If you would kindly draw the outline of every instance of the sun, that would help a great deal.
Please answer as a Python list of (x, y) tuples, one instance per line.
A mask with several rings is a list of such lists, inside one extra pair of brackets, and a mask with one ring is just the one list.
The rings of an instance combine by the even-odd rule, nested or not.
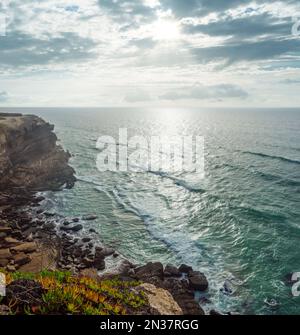
[(154, 40), (167, 41), (174, 41), (179, 39), (180, 37), (180, 29), (178, 23), (170, 20), (160, 20), (156, 22), (155, 22), (151, 28)]

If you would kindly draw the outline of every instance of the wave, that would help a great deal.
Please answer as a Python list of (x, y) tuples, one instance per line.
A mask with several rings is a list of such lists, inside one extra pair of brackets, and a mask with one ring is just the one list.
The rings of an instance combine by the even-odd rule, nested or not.
[(261, 172), (256, 172), (257, 175), (263, 179), (269, 181), (271, 181), (278, 185), (284, 186), (295, 187), (299, 187), (300, 185), (300, 181), (299, 181), (292, 179), (287, 179), (283, 177), (277, 176), (272, 174)]
[(247, 154), (261, 157), (271, 159), (278, 160), (289, 163), (296, 164), (300, 164), (300, 161), (298, 160), (291, 159), (284, 157), (280, 156), (270, 155), (262, 153), (249, 151), (241, 151), (243, 154)]
[(156, 175), (160, 177), (168, 179), (174, 182), (174, 184), (187, 190), (194, 193), (204, 193), (207, 191), (202, 188), (191, 185), (189, 183), (182, 179), (177, 178), (165, 172), (157, 171), (151, 171), (150, 169), (149, 173)]

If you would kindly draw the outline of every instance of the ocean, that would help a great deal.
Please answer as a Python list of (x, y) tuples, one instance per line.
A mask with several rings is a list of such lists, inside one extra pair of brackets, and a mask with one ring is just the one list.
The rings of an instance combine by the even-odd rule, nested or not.
[[(93, 228), (99, 232), (101, 240), (110, 245), (132, 261), (140, 263), (156, 261), (178, 265), (185, 263), (206, 274), (210, 283), (210, 291), (204, 295), (221, 313), (230, 311), (246, 314), (300, 314), (300, 298), (293, 297), (291, 289), (285, 282), (286, 274), (300, 271), (300, 109), (164, 109), (70, 108), (32, 109), (9, 109), (14, 111), (39, 115), (53, 124), (61, 145), (72, 154), (70, 164), (75, 168), (78, 181), (73, 189), (48, 194), (51, 209), (63, 215), (72, 217), (92, 213), (98, 215), (98, 220), (86, 223), (86, 229)], [(98, 136), (109, 135), (118, 138), (119, 128), (127, 128), (130, 136), (137, 135), (146, 137), (168, 135), (187, 136), (193, 134), (205, 138), (205, 179), (190, 172), (171, 173), (131, 172), (99, 172), (95, 163), (99, 152), (96, 147)], [(265, 303), (266, 299), (274, 299), (279, 303), (275, 309)], [(233, 294), (225, 294), (221, 289), (225, 283), (230, 286)]]

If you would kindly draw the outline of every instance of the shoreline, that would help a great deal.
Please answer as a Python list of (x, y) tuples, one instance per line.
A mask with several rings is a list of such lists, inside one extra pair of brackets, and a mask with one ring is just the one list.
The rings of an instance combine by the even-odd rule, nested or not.
[[(0, 132), (3, 128), (3, 118), (6, 129), (6, 139), (10, 134), (11, 128), (8, 124), (13, 123), (13, 138), (20, 129), (20, 134), (17, 134), (20, 150), (10, 145), (5, 148), (6, 142), (0, 142), (0, 160), (5, 161), (5, 157), (9, 157), (9, 177), (1, 178), (0, 172), (0, 196), (2, 207), (0, 211), (0, 266), (10, 272), (18, 271), (25, 272), (37, 272), (44, 269), (70, 271), (75, 275), (86, 275), (101, 280), (118, 276), (122, 281), (138, 280), (145, 284), (152, 285), (157, 289), (166, 290), (180, 307), (183, 315), (201, 315), (205, 314), (199, 303), (194, 299), (195, 292), (199, 291), (203, 292), (207, 291), (209, 285), (204, 274), (196, 271), (186, 265), (182, 265), (178, 268), (171, 265), (164, 266), (158, 262), (141, 265), (133, 264), (110, 247), (95, 245), (93, 237), (96, 233), (93, 229), (89, 229), (87, 236), (78, 236), (84, 227), (81, 219), (94, 220), (96, 216), (90, 215), (84, 218), (63, 218), (54, 213), (44, 212), (40, 203), (45, 199), (37, 192), (49, 190), (59, 190), (63, 186), (71, 187), (75, 184), (74, 170), (67, 164), (71, 155), (56, 145), (57, 138), (53, 132), (54, 127), (34, 116), (27, 116), (2, 114), (0, 120)], [(106, 261), (109, 257), (119, 261), (119, 266), (102, 273), (106, 268)], [(30, 153), (32, 159), (27, 161), (24, 155), (23, 141), (27, 142), (26, 150)], [(8, 150), (12, 150), (16, 164), (9, 156)], [(36, 142), (41, 140), (43, 144), (37, 146)], [(211, 314), (217, 313), (211, 310)], [(51, 167), (49, 171), (49, 161)]]

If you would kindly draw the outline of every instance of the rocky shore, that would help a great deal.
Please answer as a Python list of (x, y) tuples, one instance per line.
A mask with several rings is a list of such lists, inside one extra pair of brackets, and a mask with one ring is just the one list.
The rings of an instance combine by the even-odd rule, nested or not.
[[(82, 234), (85, 221), (97, 219), (93, 214), (79, 218), (63, 218), (54, 213), (45, 212), (40, 205), (45, 199), (38, 195), (37, 191), (54, 190), (59, 190), (64, 187), (73, 187), (75, 182), (74, 171), (68, 164), (70, 154), (57, 145), (57, 138), (53, 131), (53, 126), (36, 116), (25, 116), (17, 114), (0, 114), (0, 268), (7, 272), (13, 272), (18, 271), (36, 273), (44, 269), (69, 271), (77, 276), (86, 276), (99, 281), (113, 278), (117, 275), (122, 282), (139, 281), (147, 297), (150, 308), (147, 313), (158, 314), (170, 314), (203, 315), (204, 311), (194, 299), (195, 292), (206, 292), (209, 285), (205, 275), (186, 265), (182, 265), (178, 268), (171, 265), (164, 266), (158, 262), (141, 265), (133, 264), (121, 256), (112, 248), (95, 244), (94, 239), (96, 232), (91, 229)], [(106, 271), (106, 261), (109, 257), (118, 260), (116, 268), (111, 271)]]

